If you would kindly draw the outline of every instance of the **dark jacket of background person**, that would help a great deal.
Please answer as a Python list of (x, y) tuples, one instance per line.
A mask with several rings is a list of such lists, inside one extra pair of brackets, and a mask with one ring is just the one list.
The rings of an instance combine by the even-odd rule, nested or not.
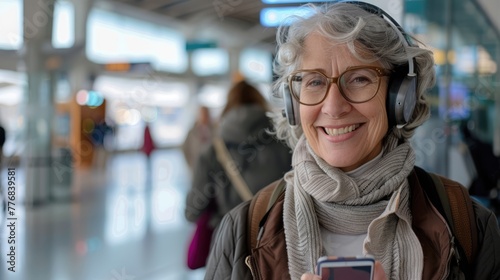
[(490, 143), (484, 142), (472, 133), (464, 122), (460, 127), (464, 140), (470, 152), (477, 172), (477, 176), (473, 180), (469, 189), (470, 194), (479, 196), (488, 197), (492, 189), (495, 189), (500, 179), (500, 157), (495, 156), (493, 152), (493, 145)]
[[(4, 128), (0, 124), (0, 166), (1, 166), (3, 159), (3, 147), (5, 143), (6, 139), (6, 132)], [(5, 211), (7, 205), (4, 199), (0, 199), (1, 206), (3, 211)], [(5, 197), (2, 192), (4, 191), (0, 184), (0, 197)], [(0, 180), (2, 178), (1, 174), (0, 176)]]
[[(228, 105), (222, 114), (218, 132), (225, 143), (231, 155), (243, 178), (253, 194), (268, 184), (284, 175), (291, 167), (291, 151), (286, 145), (267, 133), (272, 127), (272, 122), (267, 116), (263, 98), (258, 102), (254, 100), (248, 100), (232, 101), (232, 96), (248, 95), (250, 90), (254, 95), (259, 94), (255, 88), (241, 81), (231, 91), (228, 98)], [(220, 163), (217, 161), (214, 147), (210, 146), (200, 157), (194, 171), (192, 187), (187, 196), (185, 215), (187, 220), (194, 222), (208, 206), (210, 201), (215, 201), (216, 213), (212, 220), (214, 226), (219, 223), (223, 215), (243, 201), (233, 186)]]
[(1, 126), (0, 127), (0, 161), (3, 155), (3, 147), (5, 143), (6, 139), (6, 133), (5, 129)]

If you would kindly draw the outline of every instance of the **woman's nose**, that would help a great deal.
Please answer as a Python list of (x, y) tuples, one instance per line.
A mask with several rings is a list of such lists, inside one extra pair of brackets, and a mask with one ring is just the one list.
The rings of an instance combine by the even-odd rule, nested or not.
[(351, 110), (352, 106), (342, 95), (337, 85), (336, 84), (332, 84), (326, 94), (325, 100), (321, 103), (322, 109), (321, 108), (322, 113), (326, 114), (333, 118), (337, 118), (342, 116), (347, 113)]

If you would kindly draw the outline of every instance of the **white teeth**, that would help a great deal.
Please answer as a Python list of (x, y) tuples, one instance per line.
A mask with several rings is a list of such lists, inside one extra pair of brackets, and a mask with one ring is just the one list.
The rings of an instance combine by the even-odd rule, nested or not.
[(342, 128), (335, 129), (333, 128), (325, 128), (325, 132), (329, 135), (333, 136), (337, 136), (343, 134), (348, 133), (353, 131), (359, 127), (359, 124), (355, 124), (357, 125), (353, 125)]

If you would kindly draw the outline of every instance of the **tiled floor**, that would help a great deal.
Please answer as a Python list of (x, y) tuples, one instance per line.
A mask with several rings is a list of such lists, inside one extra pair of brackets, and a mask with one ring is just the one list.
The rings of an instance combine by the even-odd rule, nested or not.
[(191, 271), (185, 267), (185, 254), (189, 237), (193, 229), (193, 225), (186, 222), (183, 215), (184, 199), (189, 187), (189, 174), (182, 153), (176, 149), (156, 151), (149, 160), (141, 153), (116, 154), (108, 158), (107, 168), (102, 170), (75, 171), (72, 184), (73, 200), (69, 201), (61, 200), (35, 207), (17, 205), (16, 212), (17, 217), (15, 234), (16, 248), (15, 272), (8, 271), (10, 229), (6, 226), (8, 221), (5, 214), (1, 213), (0, 246), (0, 279), (74, 280), (160, 280), (188, 280), (203, 279), (204, 270)]

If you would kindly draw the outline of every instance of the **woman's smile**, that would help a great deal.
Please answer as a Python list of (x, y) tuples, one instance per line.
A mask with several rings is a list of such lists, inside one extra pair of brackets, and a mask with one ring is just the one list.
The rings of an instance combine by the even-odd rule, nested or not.
[(325, 127), (323, 128), (326, 134), (332, 136), (338, 136), (344, 134), (349, 133), (357, 129), (360, 125), (361, 124), (352, 124), (354, 125), (349, 125), (344, 127), (336, 128), (329, 128)]

